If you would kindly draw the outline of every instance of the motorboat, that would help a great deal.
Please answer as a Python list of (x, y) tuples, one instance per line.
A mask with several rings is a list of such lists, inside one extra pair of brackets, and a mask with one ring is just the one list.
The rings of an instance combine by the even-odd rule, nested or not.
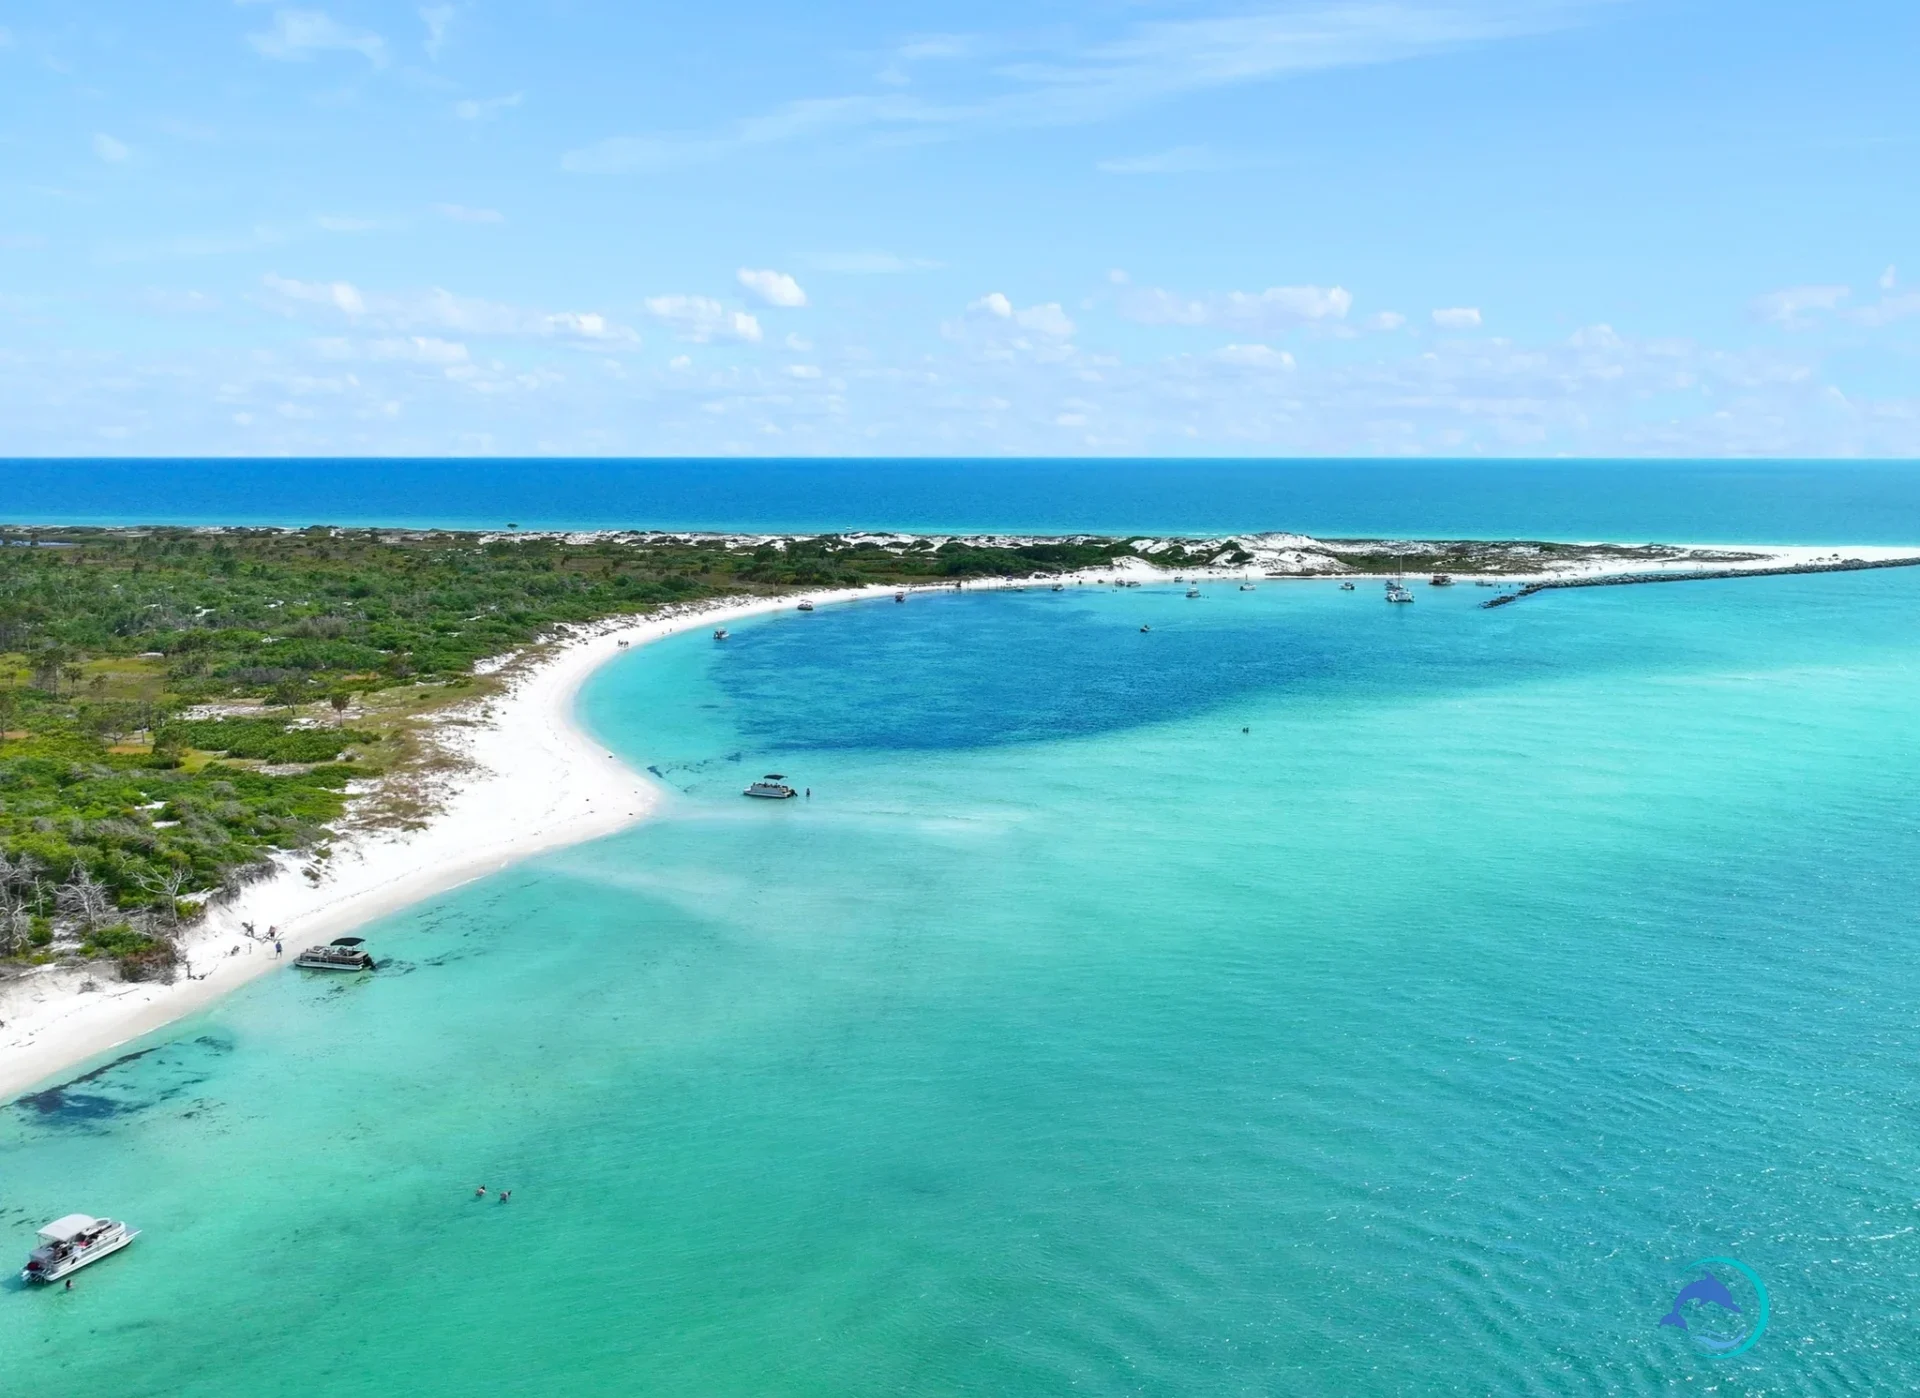
[(713, 633), (713, 639), (716, 641), (725, 641), (730, 635), (729, 631), (724, 628), (717, 628)]
[(1429, 580), (1430, 586), (1439, 587), (1451, 586), (1455, 583), (1453, 577), (1446, 573), (1434, 573)]
[(895, 592), (893, 599), (895, 603), (904, 603), (907, 599), (907, 594), (903, 589)]
[(1060, 592), (1064, 591), (1064, 584), (1060, 583), (1054, 583), (1051, 588), (1051, 592)]
[(29, 1283), (52, 1283), (124, 1247), (140, 1234), (122, 1222), (75, 1213), (57, 1219), (38, 1230), (39, 1246), (34, 1249), (22, 1271), (22, 1280)]
[(1339, 586), (1340, 590), (1347, 591), (1355, 591), (1355, 584), (1350, 581), (1342, 581)]
[(1140, 627), (1140, 631), (1143, 635), (1149, 633), (1151, 629), (1149, 625), (1144, 624)]
[(297, 968), (320, 970), (357, 972), (372, 970), (375, 966), (374, 958), (365, 949), (364, 940), (357, 937), (343, 937), (323, 946), (311, 946), (297, 957), (294, 964)]
[(809, 600), (802, 600), (798, 605), (797, 610), (804, 612), (812, 612), (815, 608), (814, 603)]
[(749, 784), (743, 791), (744, 796), (765, 799), (790, 799), (798, 794), (792, 786), (786, 784), (783, 774), (769, 774)]
[(1201, 593), (1197, 587), (1187, 589), (1185, 596), (1189, 599), (1201, 597)]
[(1239, 585), (1238, 590), (1242, 592), (1250, 592), (1256, 590), (1256, 585), (1250, 582), (1244, 582)]

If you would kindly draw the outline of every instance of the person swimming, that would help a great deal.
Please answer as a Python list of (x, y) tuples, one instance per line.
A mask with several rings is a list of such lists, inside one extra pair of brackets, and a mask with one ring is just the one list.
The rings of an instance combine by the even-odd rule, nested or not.
[(475, 1197), (478, 1198), (485, 1197), (488, 1192), (487, 1187), (483, 1185), (476, 1186)]

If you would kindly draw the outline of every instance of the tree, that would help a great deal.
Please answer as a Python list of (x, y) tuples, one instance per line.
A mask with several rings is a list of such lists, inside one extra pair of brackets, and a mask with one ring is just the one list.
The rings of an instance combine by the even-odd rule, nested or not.
[(87, 933), (93, 933), (112, 915), (113, 905), (110, 893), (106, 886), (93, 878), (83, 865), (76, 862), (73, 866), (67, 882), (55, 891), (56, 908), (79, 922)]
[(353, 699), (353, 691), (346, 689), (336, 689), (329, 694), (329, 703), (336, 714), (344, 714)]

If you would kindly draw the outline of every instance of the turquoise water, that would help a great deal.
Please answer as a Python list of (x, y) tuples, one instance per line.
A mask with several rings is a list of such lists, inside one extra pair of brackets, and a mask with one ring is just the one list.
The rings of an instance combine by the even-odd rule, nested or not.
[[(76, 1207), (131, 1217), (147, 1235), (62, 1295), (0, 1288), (0, 1363), (15, 1389), (155, 1395), (1308, 1394), (1836, 1393), (1920, 1388), (1910, 1290), (1920, 1266), (1920, 953), (1915, 944), (1920, 576), (1900, 572), (1562, 593), (1483, 613), (1480, 589), (1425, 590), (1411, 609), (1323, 585), (948, 596), (793, 613), (645, 648), (600, 673), (582, 700), (592, 726), (674, 789), (663, 819), (465, 888), (370, 930), (389, 967), (360, 984), (275, 975), (88, 1080), (0, 1111), (0, 1248), (24, 1254), (33, 1224)], [(1767, 1279), (1774, 1325), (1749, 1354), (1717, 1363), (1656, 1324), (1695, 1257), (1738, 1256)], [(783, 770), (814, 796), (779, 806), (740, 800), (743, 778)]]

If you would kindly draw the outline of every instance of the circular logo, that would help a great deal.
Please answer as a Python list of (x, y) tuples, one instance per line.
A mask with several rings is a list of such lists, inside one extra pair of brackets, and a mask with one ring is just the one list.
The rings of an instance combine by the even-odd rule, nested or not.
[(1686, 1334), (1693, 1347), (1711, 1358), (1730, 1358), (1748, 1351), (1760, 1338), (1769, 1323), (1769, 1301), (1763, 1282), (1753, 1270), (1735, 1259), (1714, 1257), (1698, 1260), (1685, 1268), (1691, 1279), (1681, 1287), (1659, 1325), (1674, 1327)]

